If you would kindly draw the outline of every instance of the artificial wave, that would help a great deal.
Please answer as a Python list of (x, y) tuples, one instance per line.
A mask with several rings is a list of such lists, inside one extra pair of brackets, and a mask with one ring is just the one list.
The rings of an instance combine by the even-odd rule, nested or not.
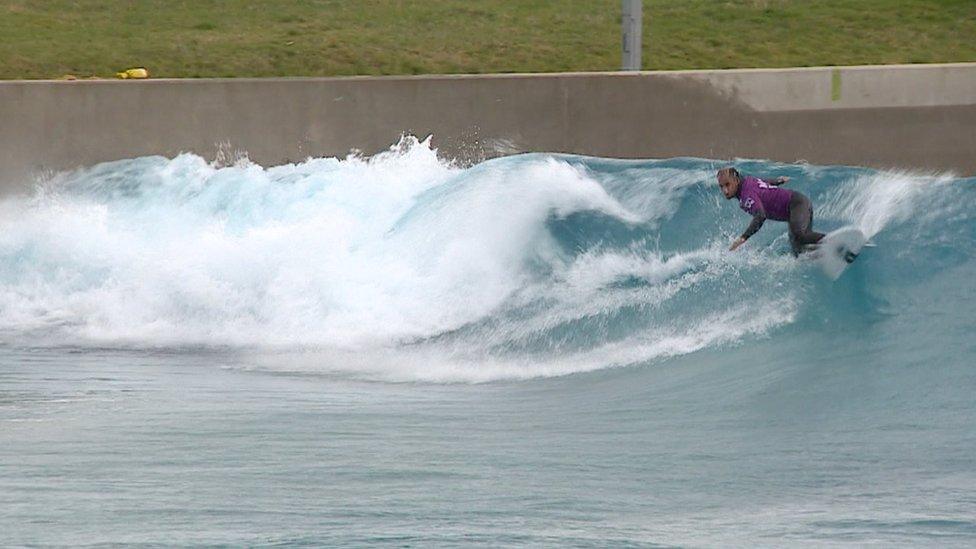
[(624, 366), (641, 367), (707, 349), (733, 357), (757, 341), (794, 353), (801, 341), (819, 341), (852, 359), (885, 345), (942, 349), (934, 353), (971, 353), (976, 294), (971, 280), (976, 271), (976, 180), (942, 175), (883, 172), (861, 168), (737, 161), (740, 172), (786, 177), (815, 202), (814, 227), (826, 231), (854, 223), (876, 244), (835, 283), (826, 279), (809, 263), (791, 258), (783, 224), (771, 222), (739, 252), (726, 252), (729, 243), (749, 222), (734, 202), (726, 202), (715, 187), (714, 172), (724, 164), (706, 159), (618, 160), (551, 154), (526, 154), (492, 159), (467, 168), (439, 158), (428, 142), (406, 137), (388, 151), (369, 157), (321, 158), (266, 168), (243, 159), (225, 167), (191, 154), (121, 160), (61, 174), (39, 185), (31, 195), (0, 201), (0, 345), (231, 353), (248, 366), (385, 380), (477, 382), (557, 376)]

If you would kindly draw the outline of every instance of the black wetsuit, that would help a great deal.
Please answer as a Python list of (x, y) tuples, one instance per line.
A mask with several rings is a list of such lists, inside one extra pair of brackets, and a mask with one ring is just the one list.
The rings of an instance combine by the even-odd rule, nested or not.
[(740, 208), (753, 216), (752, 222), (740, 238), (747, 240), (757, 232), (768, 218), (788, 222), (791, 246), (795, 256), (805, 251), (805, 246), (818, 242), (825, 235), (811, 230), (812, 222), (812, 206), (810, 200), (804, 195), (794, 190), (778, 188), (784, 181), (767, 181), (751, 176), (746, 176), (740, 179), (740, 185), (736, 195), (740, 201)]
[(811, 201), (804, 195), (794, 190), (789, 203), (789, 231), (791, 247), (796, 257), (805, 250), (805, 246), (819, 242), (825, 235), (811, 230), (813, 214)]

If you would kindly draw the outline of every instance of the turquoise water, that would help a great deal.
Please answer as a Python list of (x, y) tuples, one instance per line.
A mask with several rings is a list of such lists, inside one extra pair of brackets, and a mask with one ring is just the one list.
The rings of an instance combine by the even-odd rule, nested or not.
[(791, 186), (812, 197), (818, 230), (856, 224), (875, 242), (837, 282), (830, 282), (810, 263), (791, 258), (783, 224), (771, 222), (736, 254), (724, 251), (749, 219), (714, 186), (715, 161), (696, 159), (625, 161), (543, 154), (507, 157), (464, 168), (439, 159), (427, 144), (408, 140), (371, 159), (319, 159), (267, 169), (244, 161), (220, 168), (192, 155), (132, 159), (61, 174), (29, 195), (0, 201), (0, 545), (204, 544), (306, 546), (774, 546), (793, 545), (972, 546), (976, 541), (976, 337), (976, 180), (939, 175), (747, 161), (735, 163), (743, 173), (791, 176)]

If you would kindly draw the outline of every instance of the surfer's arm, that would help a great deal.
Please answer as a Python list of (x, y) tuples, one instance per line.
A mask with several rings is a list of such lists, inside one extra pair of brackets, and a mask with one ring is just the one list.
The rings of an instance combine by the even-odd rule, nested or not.
[(759, 230), (762, 226), (766, 219), (766, 215), (764, 210), (760, 208), (753, 215), (752, 221), (742, 235), (734, 242), (730, 248), (730, 251), (734, 250), (740, 246)]
[(780, 176), (772, 180), (768, 179), (762, 179), (766, 184), (773, 186), (780, 186), (788, 182), (791, 179), (787, 176)]
[(766, 219), (765, 211), (760, 207), (753, 215), (753, 219), (747, 228), (741, 236), (742, 240), (747, 240), (757, 232), (763, 225)]

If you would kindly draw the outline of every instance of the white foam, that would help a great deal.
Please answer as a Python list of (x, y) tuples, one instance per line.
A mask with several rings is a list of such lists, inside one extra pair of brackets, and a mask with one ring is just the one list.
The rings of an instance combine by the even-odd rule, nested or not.
[(479, 383), (503, 380), (520, 380), (576, 374), (607, 368), (645, 364), (719, 345), (733, 344), (748, 335), (761, 335), (776, 327), (793, 321), (796, 314), (796, 301), (786, 297), (759, 304), (733, 307), (710, 314), (691, 324), (668, 326), (635, 334), (627, 338), (576, 352), (543, 356), (531, 355), (510, 357), (470, 354), (468, 350), (439, 346), (421, 346), (414, 348), (377, 348), (356, 352), (332, 349), (257, 356), (250, 358), (249, 367), (294, 372), (329, 373), (348, 375), (361, 379), (398, 382)]
[(171, 159), (152, 157), (102, 165), (57, 178), (32, 199), (4, 201), (0, 232), (0, 255), (4, 265), (0, 290), (0, 328), (9, 333), (50, 330), (52, 338), (69, 342), (145, 346), (241, 345), (271, 346), (320, 345), (352, 349), (436, 335), (486, 316), (525, 282), (527, 262), (555, 260), (545, 232), (545, 219), (582, 210), (599, 210), (631, 223), (638, 220), (583, 171), (545, 156), (486, 163), (465, 171), (439, 159), (427, 143), (408, 138), (387, 152), (370, 158), (320, 159), (266, 169), (244, 160), (222, 169), (188, 153)]
[[(575, 157), (527, 155), (493, 160), (465, 169), (439, 159), (428, 143), (408, 138), (373, 158), (320, 158), (266, 169), (243, 158), (226, 167), (186, 153), (175, 158), (149, 157), (100, 165), (57, 177), (34, 196), (0, 201), (0, 338), (17, 342), (171, 349), (207, 347), (242, 349), (267, 360), (257, 366), (340, 373), (373, 379), (471, 382), (556, 375), (649, 361), (723, 343), (791, 321), (796, 297), (778, 289), (776, 302), (737, 294), (745, 270), (761, 285), (795, 264), (748, 252), (727, 255), (724, 241), (693, 250), (648, 251), (643, 243), (622, 250), (619, 243), (568, 252), (555, 239), (551, 222), (585, 210), (651, 233), (674, 214), (686, 191), (702, 183), (702, 170), (615, 168), (594, 175)], [(605, 339), (584, 332), (595, 323), (623, 323)], [(634, 310), (645, 316), (628, 328)]]
[(851, 182), (838, 186), (836, 191), (830, 194), (818, 211), (817, 216), (843, 219), (855, 225), (870, 239), (891, 224), (911, 219), (916, 215), (942, 214), (946, 205), (939, 203), (943, 197), (939, 190), (954, 179), (947, 175), (927, 175), (887, 171), (858, 176)]

